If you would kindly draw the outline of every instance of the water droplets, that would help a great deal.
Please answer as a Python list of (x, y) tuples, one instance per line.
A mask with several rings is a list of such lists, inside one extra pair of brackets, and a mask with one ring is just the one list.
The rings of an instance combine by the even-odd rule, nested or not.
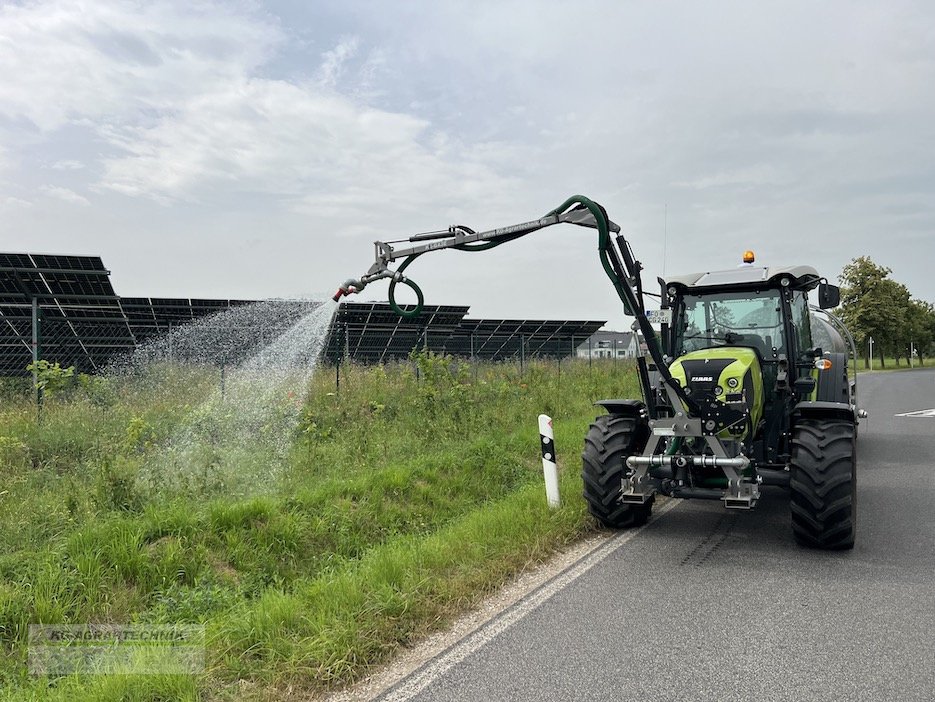
[(218, 383), (202, 403), (192, 408), (164, 445), (145, 458), (140, 478), (154, 490), (180, 491), (207, 495), (222, 494), (230, 496), (264, 493), (274, 488), (287, 458), (294, 428), (308, 393), (309, 382), (319, 360), (337, 304), (333, 303), (269, 301), (234, 309), (185, 325), (143, 346), (123, 367), (123, 372), (144, 372), (147, 366), (197, 365), (217, 375)]

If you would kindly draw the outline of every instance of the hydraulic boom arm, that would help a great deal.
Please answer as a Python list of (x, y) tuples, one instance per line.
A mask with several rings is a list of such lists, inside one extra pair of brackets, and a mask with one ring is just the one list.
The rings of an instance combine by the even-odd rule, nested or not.
[[(431, 251), (450, 249), (465, 251), (483, 251), (552, 225), (566, 223), (597, 229), (599, 234), (598, 251), (602, 265), (623, 304), (625, 313), (636, 318), (637, 325), (645, 340), (650, 357), (664, 379), (667, 392), (676, 408), (679, 404), (698, 417), (698, 406), (671, 377), (658, 336), (646, 317), (641, 276), (642, 264), (634, 259), (629, 245), (620, 232), (620, 227), (609, 220), (603, 207), (584, 196), (573, 196), (540, 219), (482, 232), (476, 232), (468, 227), (457, 225), (442, 231), (414, 235), (403, 241), (411, 245), (394, 248), (391, 244), (400, 242), (375, 242), (375, 261), (368, 271), (358, 279), (348, 279), (340, 286), (333, 297), (336, 302), (342, 297), (359, 292), (372, 282), (383, 279), (390, 279), (389, 302), (394, 311), (404, 317), (416, 317), (421, 311), (425, 302), (422, 292), (416, 283), (404, 275), (406, 268), (418, 257)], [(396, 284), (403, 284), (411, 288), (418, 297), (414, 308), (406, 309), (396, 303), (395, 294)], [(402, 263), (394, 271), (388, 266), (401, 259)], [(644, 391), (649, 398), (653, 389), (646, 387)], [(617, 236), (612, 240), (611, 231)]]

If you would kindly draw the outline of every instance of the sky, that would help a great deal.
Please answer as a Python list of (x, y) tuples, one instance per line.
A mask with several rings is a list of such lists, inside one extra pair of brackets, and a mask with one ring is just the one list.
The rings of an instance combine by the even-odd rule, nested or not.
[[(917, 297), (935, 302), (935, 9), (931, 2), (483, 2), (329, 2), (113, 2), (105, 1), (0, 2), (0, 251), (100, 255), (120, 296), (250, 298), (329, 296), (344, 279), (364, 273), (373, 261), (373, 243), (463, 223), (478, 231), (537, 218), (576, 193), (603, 203), (642, 261), (648, 288), (659, 275), (735, 267), (747, 248), (765, 265), (810, 264), (834, 282), (845, 263), (862, 254), (887, 267)], [(407, 270), (431, 304), (466, 304), (474, 317), (602, 319), (618, 329), (629, 325), (597, 259), (595, 232), (563, 224), (484, 253), (445, 251), (425, 256)], [(374, 283), (359, 299), (386, 299), (386, 283)]]

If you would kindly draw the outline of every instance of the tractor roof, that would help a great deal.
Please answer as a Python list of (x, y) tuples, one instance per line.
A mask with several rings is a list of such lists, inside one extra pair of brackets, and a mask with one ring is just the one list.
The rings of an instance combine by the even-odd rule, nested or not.
[(818, 284), (820, 277), (816, 269), (807, 265), (787, 266), (775, 266), (767, 267), (747, 265), (731, 269), (694, 273), (669, 277), (666, 283), (684, 286), (688, 288), (704, 288), (728, 286), (770, 286), (772, 281), (783, 275), (789, 276), (795, 280), (793, 288), (811, 289)]

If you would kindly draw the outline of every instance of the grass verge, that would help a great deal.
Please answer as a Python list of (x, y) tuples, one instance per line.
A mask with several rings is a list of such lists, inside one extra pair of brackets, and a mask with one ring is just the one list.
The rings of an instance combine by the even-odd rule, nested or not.
[[(577, 455), (597, 398), (636, 395), (636, 375), (628, 365), (539, 362), (520, 370), (514, 366), (468, 367), (443, 358), (423, 357), (418, 363), (376, 368), (346, 367), (337, 393), (331, 376), (320, 374), (296, 416), (294, 432), (280, 440), (288, 448), (288, 465), (263, 484), (235, 485), (212, 477), (222, 446), (191, 454), (206, 463), (185, 469), (206, 479), (201, 483), (141, 480), (140, 466), (162, 449), (211, 382), (187, 379), (174, 388), (162, 383), (157, 394), (132, 384), (114, 389), (116, 400), (103, 410), (74, 395), (51, 402), (39, 427), (29, 407), (12, 402), (0, 415), (0, 446), (5, 446), (3, 512), (0, 516), (0, 684), (7, 699), (183, 700), (194, 699), (295, 699), (358, 679), (397, 650), (439, 627), (511, 577), (593, 527), (580, 497)], [(88, 623), (203, 624), (207, 632), (205, 672), (198, 676), (103, 676), (32, 678), (26, 672), (28, 624)], [(564, 508), (551, 512), (545, 507), (535, 418), (540, 411), (553, 415), (562, 473)]]

